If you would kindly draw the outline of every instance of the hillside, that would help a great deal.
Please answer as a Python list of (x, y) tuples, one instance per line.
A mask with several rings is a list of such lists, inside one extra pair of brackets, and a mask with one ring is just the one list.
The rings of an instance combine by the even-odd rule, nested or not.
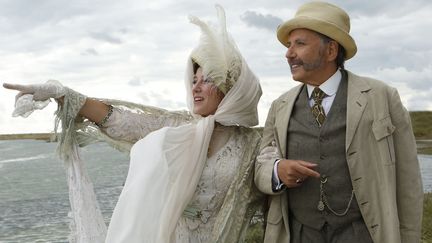
[(427, 139), (432, 139), (432, 111), (417, 111), (413, 112), (410, 112), (414, 133), (416, 137), (418, 140)]
[(432, 154), (432, 112), (430, 111), (417, 111), (413, 112), (410, 112), (414, 134), (417, 140), (418, 150), (419, 153), (424, 154)]

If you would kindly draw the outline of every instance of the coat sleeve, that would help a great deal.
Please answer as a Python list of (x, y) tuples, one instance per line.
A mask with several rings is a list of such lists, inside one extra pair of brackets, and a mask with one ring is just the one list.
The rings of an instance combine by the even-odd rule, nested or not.
[(392, 87), (390, 97), (390, 116), (395, 126), (395, 130), (393, 135), (396, 169), (396, 189), (398, 213), (402, 243), (409, 243), (420, 242), (423, 205), (423, 193), (422, 184), (415, 139), (412, 128), (409, 112), (403, 107), (398, 92)]
[[(272, 178), (274, 163), (274, 159), (259, 159), (263, 156), (258, 156), (255, 167), (255, 176), (254, 181), (259, 190), (266, 194), (279, 194), (274, 192), (273, 193), (272, 184)], [(275, 105), (277, 101), (274, 101), (269, 111), (265, 125), (263, 133), (263, 137), (261, 142), (260, 151), (262, 152), (263, 149), (268, 146), (272, 146), (272, 141), (274, 141), (275, 133), (274, 135), (275, 115), (276, 117), (275, 110)]]

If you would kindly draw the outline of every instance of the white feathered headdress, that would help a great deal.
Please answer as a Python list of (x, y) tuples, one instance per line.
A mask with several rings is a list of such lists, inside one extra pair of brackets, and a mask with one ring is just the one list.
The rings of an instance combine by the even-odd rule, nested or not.
[(195, 62), (202, 68), (204, 77), (210, 78), (219, 89), (225, 94), (229, 91), (240, 75), (242, 63), (242, 58), (233, 40), (228, 33), (226, 27), (226, 22), (225, 11), (220, 5), (216, 5), (217, 15), (219, 23), (219, 28), (211, 26), (194, 16), (189, 16), (190, 22), (199, 26), (202, 32), (200, 41), (197, 47), (192, 51), (191, 58)]

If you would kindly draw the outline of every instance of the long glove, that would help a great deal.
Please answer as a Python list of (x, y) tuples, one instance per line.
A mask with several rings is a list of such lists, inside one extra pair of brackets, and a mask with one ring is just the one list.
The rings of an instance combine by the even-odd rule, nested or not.
[(15, 104), (15, 109), (12, 116), (16, 117), (17, 116), (28, 117), (34, 110), (38, 109), (42, 109), (46, 107), (50, 102), (50, 98), (54, 98), (56, 99), (64, 96), (66, 92), (66, 88), (59, 82), (55, 80), (50, 80), (43, 84), (34, 84), (28, 85), (12, 84), (4, 83), (3, 88), (12, 89), (20, 92), (16, 95)]

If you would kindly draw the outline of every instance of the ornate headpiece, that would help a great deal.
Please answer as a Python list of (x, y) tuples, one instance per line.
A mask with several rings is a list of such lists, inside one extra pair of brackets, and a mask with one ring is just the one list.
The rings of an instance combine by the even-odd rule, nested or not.
[(240, 75), (242, 63), (242, 58), (238, 49), (226, 29), (226, 19), (224, 10), (220, 5), (216, 5), (217, 13), (219, 24), (219, 28), (211, 26), (194, 16), (189, 16), (190, 22), (199, 26), (202, 32), (199, 44), (192, 52), (191, 55), (192, 60), (198, 64), (203, 70), (203, 74), (205, 78), (210, 78), (219, 89), (225, 94), (229, 91)]

